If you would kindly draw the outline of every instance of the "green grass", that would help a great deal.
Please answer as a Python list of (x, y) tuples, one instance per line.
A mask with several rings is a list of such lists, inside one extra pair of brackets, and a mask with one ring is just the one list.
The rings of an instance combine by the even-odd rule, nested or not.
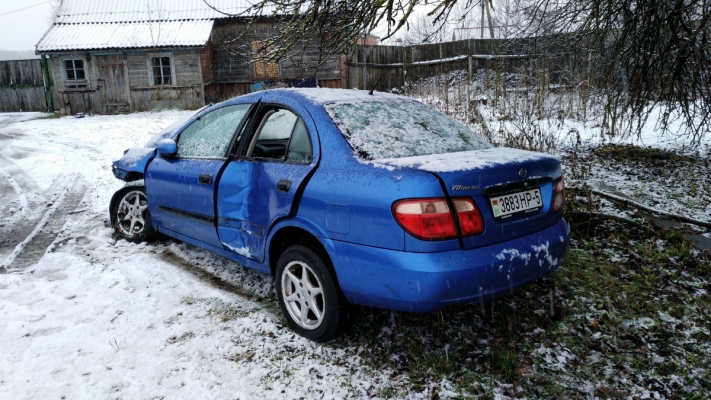
[[(711, 309), (709, 262), (702, 257), (694, 256), (678, 231), (668, 231), (657, 237), (645, 237), (639, 232), (609, 221), (597, 221), (597, 225), (573, 232), (574, 241), (565, 263), (540, 283), (495, 303), (486, 305), (486, 315), (481, 315), (479, 306), (454, 307), (438, 313), (410, 314), (366, 309), (350, 335), (331, 344), (347, 351), (360, 347), (360, 356), (376, 371), (389, 369), (405, 376), (386, 390), (382, 397), (404, 395), (408, 387), (424, 389), (428, 383), (448, 381), (462, 397), (493, 396), (494, 389), (503, 384), (512, 384), (530, 398), (589, 396), (577, 389), (588, 385), (600, 399), (639, 395), (642, 390), (653, 390), (666, 397), (707, 398), (711, 396), (709, 381)], [(552, 317), (550, 311), (550, 292), (554, 294)]]

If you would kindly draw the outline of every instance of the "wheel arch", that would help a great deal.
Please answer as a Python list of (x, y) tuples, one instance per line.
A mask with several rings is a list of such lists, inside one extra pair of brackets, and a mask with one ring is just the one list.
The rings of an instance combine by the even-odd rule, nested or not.
[(328, 243), (319, 239), (319, 236), (324, 237), (315, 232), (321, 231), (316, 227), (310, 227), (308, 221), (292, 220), (282, 221), (272, 228), (268, 239), (267, 262), (273, 277), (275, 275), (276, 269), (280, 254), (289, 246), (301, 244), (310, 248), (322, 256), (336, 278), (337, 277), (330, 254), (333, 249)]
[(125, 178), (123, 179), (127, 182), (132, 182), (144, 179), (144, 174), (140, 172), (132, 171), (131, 171), (127, 173)]

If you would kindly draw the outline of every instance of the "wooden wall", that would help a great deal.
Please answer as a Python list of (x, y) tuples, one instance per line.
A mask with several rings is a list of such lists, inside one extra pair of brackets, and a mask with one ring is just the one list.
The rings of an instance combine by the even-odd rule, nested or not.
[[(142, 111), (171, 108), (186, 109), (196, 109), (204, 106), (203, 82), (201, 68), (200, 50), (181, 50), (170, 52), (175, 82), (173, 86), (154, 86), (151, 81), (151, 75), (149, 71), (150, 57), (156, 53), (150, 52), (133, 52), (127, 55), (127, 60), (129, 75), (129, 83), (131, 90), (131, 108), (135, 111)], [(161, 52), (157, 54), (167, 54), (167, 52)]]
[(549, 72), (552, 82), (566, 83), (567, 73), (575, 62), (570, 54), (545, 52), (536, 38), (522, 38), (520, 39), (474, 39), (432, 44), (405, 46), (378, 46), (356, 45), (349, 57), (348, 68), (348, 87), (363, 89), (375, 88), (380, 91), (388, 91), (401, 88), (407, 82), (415, 82), (423, 78), (434, 76), (458, 70), (466, 71), (470, 76), (481, 69), (497, 69), (510, 72), (529, 67), (544, 68)]
[[(216, 20), (211, 35), (213, 80), (221, 88), (206, 89), (214, 100), (222, 100), (245, 93), (243, 89), (248, 88), (250, 84), (266, 80), (263, 74), (255, 74), (254, 49), (259, 48), (255, 44), (272, 37), (278, 20), (266, 19), (249, 25), (246, 21), (234, 20)], [(336, 85), (343, 77), (342, 64), (340, 56), (335, 56), (319, 61), (319, 43), (317, 39), (307, 42), (303, 51), (294, 51), (277, 62), (278, 70), (276, 79), (269, 74), (269, 80), (299, 80), (307, 78), (314, 78), (321, 82), (325, 82), (330, 87), (344, 87), (346, 82)]]
[(41, 66), (41, 61), (38, 59), (26, 60), (0, 61), (0, 112), (33, 111), (47, 111), (47, 108)]
[[(105, 114), (170, 108), (195, 109), (204, 106), (203, 73), (204, 66), (201, 57), (202, 49), (163, 49), (159, 51), (147, 50), (81, 53), (65, 53), (53, 55), (53, 74), (57, 83), (57, 96), (59, 100), (55, 105), (64, 114), (88, 113)], [(150, 69), (150, 57), (158, 55), (170, 57), (171, 61), (173, 86), (154, 86)], [(81, 59), (85, 61), (86, 87), (73, 89), (66, 80), (64, 61), (69, 59)], [(205, 57), (209, 62), (211, 57)]]

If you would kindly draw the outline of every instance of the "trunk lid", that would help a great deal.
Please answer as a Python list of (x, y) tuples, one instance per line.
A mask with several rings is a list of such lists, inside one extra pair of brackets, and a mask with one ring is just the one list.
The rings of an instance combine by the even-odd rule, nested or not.
[[(526, 235), (554, 224), (560, 219), (560, 212), (557, 216), (550, 212), (553, 190), (553, 181), (562, 176), (559, 158), (546, 154), (509, 148), (498, 147), (471, 151), (401, 158), (377, 160), (376, 163), (392, 167), (411, 168), (432, 173), (439, 177), (450, 197), (472, 197), (484, 217), (485, 229), (481, 235), (463, 238), (463, 245), (466, 249), (503, 241)], [(513, 193), (521, 200), (521, 210), (517, 211), (502, 209), (503, 202), (498, 206), (499, 215), (495, 217), (495, 212), (490, 199), (514, 201)], [(534, 198), (536, 188), (539, 192), (540, 203)], [(502, 212), (512, 212), (502, 216)], [(525, 211), (524, 207), (532, 207)]]

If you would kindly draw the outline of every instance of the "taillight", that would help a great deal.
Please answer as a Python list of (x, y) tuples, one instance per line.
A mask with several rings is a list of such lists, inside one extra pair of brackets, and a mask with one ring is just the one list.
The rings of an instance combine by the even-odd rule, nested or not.
[(453, 218), (446, 200), (442, 198), (428, 199), (404, 200), (396, 202), (393, 206), (393, 213), (397, 221), (407, 232), (416, 237), (421, 239), (438, 240), (456, 238), (457, 234)]
[[(441, 240), (457, 238), (457, 229), (448, 203), (445, 198), (430, 198), (424, 199), (401, 200), (393, 204), (393, 214), (396, 220), (405, 231), (417, 238), (427, 240)], [(458, 198), (453, 200), (457, 212), (457, 216), (463, 237), (481, 233), (484, 229), (483, 219), (473, 200), (469, 198)]]
[(553, 213), (559, 212), (563, 210), (565, 203), (565, 189), (563, 179), (562, 177), (557, 180), (554, 183), (553, 203), (552, 208)]
[(461, 228), (462, 236), (469, 236), (479, 234), (484, 231), (484, 225), (483, 218), (477, 206), (471, 198), (455, 198), (453, 201), (456, 209), (460, 227)]

